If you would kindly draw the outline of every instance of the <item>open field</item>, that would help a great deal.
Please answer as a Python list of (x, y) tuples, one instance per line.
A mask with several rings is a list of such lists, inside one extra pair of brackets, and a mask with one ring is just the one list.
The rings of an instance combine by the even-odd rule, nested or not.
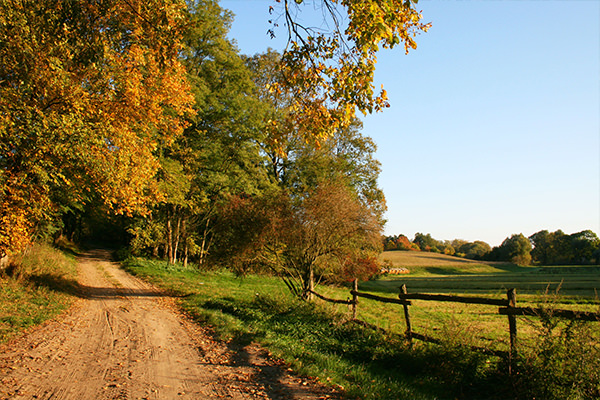
[(382, 253), (380, 260), (385, 260), (397, 267), (409, 268), (410, 274), (388, 276), (362, 285), (367, 291), (396, 293), (400, 284), (406, 284), (409, 292), (482, 294), (503, 295), (508, 288), (516, 288), (519, 295), (533, 295), (538, 298), (546, 293), (560, 293), (560, 302), (573, 302), (580, 303), (591, 302), (597, 304), (598, 296), (600, 292), (600, 266), (540, 266), (522, 267), (511, 264), (468, 260), (435, 253), (392, 251)]
[[(382, 253), (381, 258), (396, 267), (405, 267), (411, 270), (409, 274), (383, 276), (376, 280), (360, 283), (360, 290), (391, 297), (399, 293), (399, 287), (405, 283), (409, 293), (432, 293), (479, 296), (505, 300), (508, 288), (517, 288), (517, 305), (522, 306), (567, 309), (596, 312), (600, 311), (600, 302), (598, 298), (600, 291), (600, 266), (579, 266), (523, 267), (511, 264), (468, 260), (435, 253), (393, 251)], [(472, 344), (503, 351), (508, 349), (508, 326), (506, 316), (498, 315), (498, 306), (472, 305), (415, 300), (410, 308), (413, 329), (417, 332), (439, 338), (450, 335), (468, 336)], [(400, 333), (406, 329), (402, 307), (384, 304), (365, 299), (359, 307), (359, 317), (369, 322)], [(538, 317), (519, 317), (519, 338), (524, 343), (534, 343), (543, 327)]]
[(441, 266), (445, 268), (452, 267), (459, 267), (467, 270), (469, 269), (476, 270), (480, 269), (494, 271), (493, 265), (502, 265), (502, 263), (477, 261), (458, 257), (449, 256), (444, 254), (415, 251), (384, 251), (379, 257), (379, 261), (388, 261), (399, 267), (432, 267)]

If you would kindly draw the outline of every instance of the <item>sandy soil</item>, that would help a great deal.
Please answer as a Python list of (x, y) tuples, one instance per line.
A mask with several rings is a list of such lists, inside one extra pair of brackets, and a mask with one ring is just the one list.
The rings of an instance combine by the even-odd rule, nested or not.
[(234, 348), (213, 339), (209, 330), (192, 322), (177, 312), (173, 300), (149, 285), (129, 275), (110, 262), (106, 252), (94, 251), (80, 259), (80, 282), (86, 295), (67, 313), (0, 347), (0, 399), (213, 399), (218, 398), (241, 399), (317, 399), (340, 398), (339, 394), (312, 381), (295, 377), (281, 363), (269, 358), (266, 352), (255, 345), (239, 348)]

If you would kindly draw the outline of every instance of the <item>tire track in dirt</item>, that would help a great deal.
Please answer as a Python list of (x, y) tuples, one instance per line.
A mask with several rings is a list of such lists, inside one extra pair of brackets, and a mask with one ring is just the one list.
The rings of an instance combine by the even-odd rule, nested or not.
[(265, 352), (255, 345), (234, 349), (213, 339), (206, 329), (193, 323), (175, 311), (174, 301), (149, 285), (131, 276), (108, 260), (108, 252), (97, 250), (79, 259), (79, 281), (85, 296), (66, 314), (0, 347), (0, 399), (42, 399), (46, 400), (117, 399), (314, 399), (341, 398), (332, 389), (292, 376), (286, 368), (268, 357)]

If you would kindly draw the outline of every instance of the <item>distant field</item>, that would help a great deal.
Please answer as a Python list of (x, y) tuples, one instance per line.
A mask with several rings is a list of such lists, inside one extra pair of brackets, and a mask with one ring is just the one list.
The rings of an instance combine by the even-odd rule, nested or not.
[(547, 292), (551, 294), (560, 293), (562, 302), (593, 300), (597, 300), (600, 292), (600, 266), (554, 266), (546, 267), (540, 266), (522, 267), (512, 264), (492, 262), (475, 261), (434, 253), (399, 251), (387, 251), (380, 256), (381, 261), (388, 262), (394, 266), (408, 268), (410, 274), (384, 276), (378, 280), (365, 283), (361, 286), (370, 291), (389, 292), (397, 293), (398, 287), (405, 282), (410, 292), (497, 294), (505, 293), (508, 288), (516, 288), (518, 293), (538, 296)]
[(440, 265), (444, 266), (453, 265), (463, 265), (461, 266), (479, 264), (493, 264), (495, 263), (482, 262), (436, 253), (413, 251), (385, 251), (380, 256), (380, 260), (388, 260), (400, 266), (436, 266)]
[(379, 261), (390, 263), (395, 267), (404, 267), (409, 269), (413, 273), (424, 274), (431, 273), (436, 274), (440, 273), (444, 274), (453, 273), (484, 273), (505, 272), (508, 267), (512, 270), (519, 268), (511, 264), (491, 262), (478, 261), (435, 253), (410, 251), (387, 251), (380, 254)]

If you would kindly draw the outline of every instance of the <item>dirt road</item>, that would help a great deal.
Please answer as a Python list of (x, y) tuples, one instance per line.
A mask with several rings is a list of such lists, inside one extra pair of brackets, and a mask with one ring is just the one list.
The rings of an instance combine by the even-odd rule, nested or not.
[(85, 297), (65, 315), (38, 328), (0, 348), (0, 399), (71, 399), (75, 400), (116, 399), (314, 399), (339, 398), (332, 390), (290, 375), (286, 368), (269, 359), (256, 345), (235, 350), (213, 339), (206, 329), (191, 322), (176, 312), (173, 301), (152, 287), (129, 275), (107, 260), (107, 253), (95, 250), (80, 259), (80, 283), (84, 289)]

